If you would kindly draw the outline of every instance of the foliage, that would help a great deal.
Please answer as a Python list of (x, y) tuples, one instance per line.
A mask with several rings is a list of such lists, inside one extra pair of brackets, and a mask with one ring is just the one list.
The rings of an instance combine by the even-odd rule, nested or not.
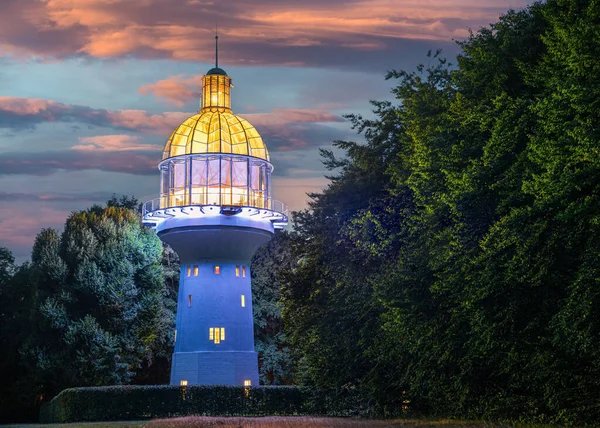
[(155, 386), (122, 386), (73, 388), (64, 390), (50, 402), (42, 407), (40, 417), (41, 423), (60, 422), (123, 420), (192, 415), (225, 416), (300, 415), (306, 414), (317, 415), (344, 416), (369, 415), (373, 408), (354, 390), (317, 390), (310, 388), (286, 386), (254, 387), (230, 386), (202, 386), (198, 385), (183, 387), (165, 385)]
[[(44, 229), (37, 235), (32, 251), (31, 262), (20, 267), (0, 292), (0, 304), (4, 321), (0, 327), (6, 358), (0, 368), (5, 379), (1, 401), (8, 407), (0, 409), (4, 419), (23, 419), (24, 415), (65, 388), (73, 386), (119, 384), (144, 381), (149, 382), (164, 379), (170, 362), (174, 313), (174, 293), (166, 287), (162, 268), (163, 248), (155, 233), (141, 225), (137, 213), (116, 203), (103, 208), (96, 205), (85, 211), (74, 213), (67, 219), (62, 235), (52, 229)], [(120, 201), (135, 206), (134, 198)], [(163, 371), (152, 372), (158, 361)]]
[(2, 269), (0, 283), (0, 374), (2, 378), (0, 385), (0, 422), (16, 420), (36, 420), (40, 399), (39, 392), (34, 375), (30, 367), (24, 359), (21, 351), (23, 344), (28, 342), (33, 334), (32, 319), (33, 312), (30, 297), (35, 295), (35, 290), (30, 281), (30, 264), (25, 264), (16, 268), (13, 264), (14, 259), (11, 253), (4, 249), (0, 248), (0, 265)]
[(291, 254), (289, 242), (289, 233), (282, 231), (277, 231), (273, 239), (264, 245), (256, 252), (251, 265), (255, 347), (259, 357), (259, 372), (261, 384), (270, 385), (288, 385), (293, 383), (294, 378), (295, 358), (284, 333), (281, 313), (280, 296), (281, 281), (279, 277), (282, 270), (289, 269), (295, 264)]
[(600, 266), (600, 222), (600, 118), (598, 111), (600, 96), (600, 5), (597, 1), (551, 0), (506, 14), (490, 27), (481, 29), (459, 44), (462, 50), (456, 68), (436, 54), (414, 72), (394, 71), (387, 77), (398, 81), (393, 90), (398, 104), (375, 102), (375, 119), (350, 116), (353, 126), (365, 136), (366, 143), (335, 142), (346, 155), (341, 160), (324, 150), (324, 164), (334, 172), (328, 189), (314, 196), (309, 209), (296, 214), (292, 248), (300, 267), (285, 272), (284, 318), (289, 336), (311, 384), (361, 387), (380, 400), (387, 395), (410, 400), (413, 408), (427, 413), (462, 417), (517, 418), (573, 424), (600, 418), (600, 326), (598, 322)]
[(8, 281), (12, 277), (14, 269), (14, 257), (10, 251), (4, 247), (0, 247), (0, 287), (3, 287)]

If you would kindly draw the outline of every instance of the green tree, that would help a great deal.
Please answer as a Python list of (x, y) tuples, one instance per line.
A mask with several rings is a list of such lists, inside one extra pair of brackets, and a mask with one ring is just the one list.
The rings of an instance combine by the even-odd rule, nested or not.
[(66, 387), (129, 383), (145, 362), (149, 362), (172, 345), (173, 315), (171, 297), (165, 287), (161, 262), (163, 250), (161, 242), (151, 230), (141, 226), (138, 216), (128, 209), (109, 206), (101, 210), (94, 206), (89, 210), (72, 214), (67, 220), (62, 236), (49, 229), (43, 230), (36, 239), (32, 254), (32, 261), (38, 296), (37, 317), (38, 333), (27, 351), (35, 362), (39, 378), (48, 394), (54, 394)]
[(33, 333), (32, 325), (32, 304), (36, 292), (31, 280), (31, 271), (29, 263), (18, 267), (14, 266), (14, 256), (6, 249), (0, 247), (0, 376), (3, 380), (0, 384), (0, 422), (29, 421), (37, 420), (39, 402), (43, 399), (36, 383), (33, 371), (21, 351), (22, 345), (28, 341)]
[(260, 380), (262, 384), (273, 385), (292, 384), (294, 380), (296, 363), (294, 354), (283, 331), (283, 322), (281, 312), (281, 271), (293, 268), (295, 261), (291, 253), (289, 232), (277, 231), (273, 239), (259, 249), (253, 258), (251, 267), (255, 347), (259, 357), (259, 366)]
[(310, 382), (322, 385), (358, 385), (384, 403), (384, 398), (410, 399), (413, 409), (450, 416), (529, 418), (566, 423), (597, 420), (600, 415), (599, 388), (599, 353), (598, 292), (598, 226), (600, 171), (598, 157), (600, 84), (600, 6), (597, 1), (551, 0), (503, 15), (497, 23), (471, 34), (460, 46), (462, 51), (454, 68), (436, 54), (430, 56), (428, 67), (418, 67), (415, 72), (391, 72), (388, 77), (396, 79), (397, 105), (376, 102), (375, 120), (352, 119), (366, 143), (338, 142), (346, 157), (341, 160), (324, 151), (325, 165), (338, 172), (326, 190), (314, 196), (309, 210), (297, 214), (292, 246), (301, 264), (286, 273), (284, 300), (285, 325)]
[(14, 269), (14, 257), (10, 251), (4, 247), (0, 247), (0, 287), (4, 286), (8, 281), (12, 277)]

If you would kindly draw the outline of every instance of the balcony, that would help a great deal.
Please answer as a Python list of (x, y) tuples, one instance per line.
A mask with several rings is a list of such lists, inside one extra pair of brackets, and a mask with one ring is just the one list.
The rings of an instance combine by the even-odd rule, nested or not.
[(251, 195), (249, 200), (244, 197), (237, 197), (230, 192), (218, 191), (211, 192), (171, 194), (162, 196), (148, 201), (143, 204), (142, 214), (144, 223), (152, 227), (156, 227), (165, 220), (176, 217), (200, 217), (220, 215), (232, 216), (236, 215), (259, 218), (271, 221), (275, 229), (283, 229), (288, 223), (288, 206), (282, 202), (259, 194)]

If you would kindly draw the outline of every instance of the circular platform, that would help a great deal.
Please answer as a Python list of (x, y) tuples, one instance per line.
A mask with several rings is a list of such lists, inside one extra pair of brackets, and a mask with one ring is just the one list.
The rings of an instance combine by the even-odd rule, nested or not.
[(256, 220), (265, 220), (270, 221), (275, 229), (283, 229), (288, 223), (288, 207), (282, 202), (275, 200), (268, 200), (267, 207), (263, 208), (245, 206), (194, 205), (196, 204), (167, 207), (164, 206), (166, 197), (153, 199), (144, 203), (142, 212), (144, 225), (159, 229), (163, 222), (172, 219), (187, 219), (220, 216), (246, 218)]

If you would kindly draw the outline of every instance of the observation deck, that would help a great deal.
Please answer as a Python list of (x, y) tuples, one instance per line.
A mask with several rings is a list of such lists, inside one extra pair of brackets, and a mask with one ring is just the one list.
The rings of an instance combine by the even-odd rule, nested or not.
[(271, 198), (258, 200), (258, 204), (249, 204), (244, 201), (232, 204), (221, 204), (221, 199), (230, 199), (218, 192), (191, 194), (189, 198), (181, 199), (170, 196), (164, 196), (150, 200), (144, 203), (142, 209), (143, 220), (144, 224), (153, 228), (158, 228), (165, 220), (179, 218), (193, 218), (212, 217), (221, 215), (245, 217), (252, 219), (261, 219), (270, 221), (275, 229), (283, 229), (288, 223), (288, 206), (282, 202)]

